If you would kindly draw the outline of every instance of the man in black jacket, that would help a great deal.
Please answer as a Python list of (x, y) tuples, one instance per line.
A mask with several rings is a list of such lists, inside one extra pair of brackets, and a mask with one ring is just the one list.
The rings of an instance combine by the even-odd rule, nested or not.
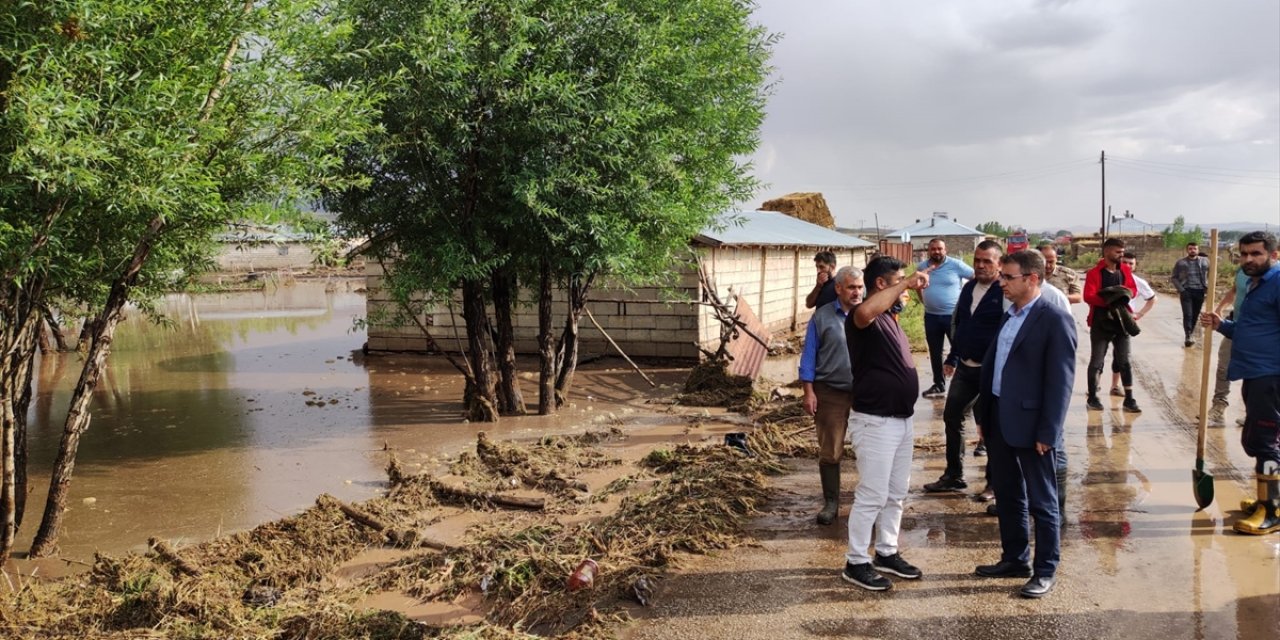
[(964, 456), (964, 415), (971, 410), (978, 396), (982, 358), (998, 333), (1006, 304), (998, 277), (1001, 248), (998, 243), (988, 240), (976, 246), (973, 263), (974, 277), (962, 287), (953, 318), (951, 351), (944, 364), (944, 374), (952, 380), (948, 393), (943, 414), (946, 442), (946, 469), (938, 481), (923, 485), (926, 492), (958, 491), (967, 488), (962, 464)]

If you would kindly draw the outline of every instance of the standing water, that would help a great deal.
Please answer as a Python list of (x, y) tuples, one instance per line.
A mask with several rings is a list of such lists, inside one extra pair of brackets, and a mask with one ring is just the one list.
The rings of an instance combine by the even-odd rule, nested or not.
[[(639, 378), (629, 371), (597, 368), (582, 372), (571, 392), (572, 404), (555, 416), (512, 419), (481, 426), (462, 421), (461, 378), (443, 358), (406, 354), (362, 355), (365, 333), (352, 327), (366, 312), (361, 280), (349, 279), (328, 287), (325, 281), (309, 281), (252, 292), (168, 296), (159, 307), (167, 320), (159, 325), (135, 310), (121, 326), (91, 406), (92, 420), (79, 449), (59, 547), (62, 557), (87, 561), (95, 551), (114, 553), (143, 549), (151, 536), (189, 544), (297, 513), (323, 493), (354, 501), (370, 498), (383, 488), (388, 449), (410, 470), (432, 467), (473, 444), (480, 428), (497, 437), (528, 437), (583, 428), (643, 395)], [(81, 357), (73, 351), (41, 358), (29, 424), (31, 492), (16, 551), (23, 554), (37, 529), (69, 399), (80, 372)], [(684, 371), (653, 372), (661, 382), (675, 383)], [(525, 394), (532, 394), (537, 374), (525, 373)], [(525, 372), (536, 371), (536, 362), (521, 362)]]

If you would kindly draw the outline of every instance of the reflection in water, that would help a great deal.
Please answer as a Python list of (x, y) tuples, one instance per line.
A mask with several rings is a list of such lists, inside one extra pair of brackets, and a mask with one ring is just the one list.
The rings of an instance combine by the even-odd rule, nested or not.
[[(1086, 444), (1088, 456), (1083, 489), (1084, 512), (1081, 516), (1080, 524), (1083, 537), (1094, 542), (1099, 552), (1099, 561), (1102, 568), (1109, 576), (1118, 572), (1117, 551), (1129, 546), (1129, 536), (1132, 530), (1128, 512), (1142, 502), (1150, 492), (1149, 482), (1131, 465), (1130, 447), (1134, 414), (1113, 410), (1110, 414), (1112, 426), (1109, 443), (1102, 424), (1102, 413), (1092, 411), (1088, 413)], [(1132, 475), (1137, 483), (1130, 480)]]
[[(148, 536), (204, 538), (296, 510), (324, 491), (355, 498), (370, 489), (344, 485), (343, 479), (376, 475), (377, 462), (348, 452), (372, 447), (363, 436), (369, 422), (362, 411), (368, 400), (356, 389), (368, 386), (366, 371), (353, 360), (364, 340), (363, 334), (349, 331), (354, 317), (364, 313), (363, 294), (325, 291), (321, 282), (248, 293), (167, 297), (160, 307), (167, 321), (156, 325), (135, 312), (119, 329), (107, 367), (92, 402), (93, 419), (80, 447), (61, 547), (65, 555), (84, 557), (94, 550), (117, 551), (140, 546)], [(31, 494), (24, 534), (31, 535), (36, 527), (71, 392), (82, 364), (75, 352), (42, 357), (30, 418)], [(306, 387), (338, 401), (321, 409), (306, 404)]]

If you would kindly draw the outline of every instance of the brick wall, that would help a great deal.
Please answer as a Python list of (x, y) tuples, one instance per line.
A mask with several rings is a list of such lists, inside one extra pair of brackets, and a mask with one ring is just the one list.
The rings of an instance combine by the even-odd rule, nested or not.
[(279, 244), (270, 243), (235, 245), (226, 245), (215, 257), (215, 263), (219, 271), (234, 272), (246, 272), (292, 268), (310, 268), (316, 258), (308, 245), (302, 243), (288, 242)]

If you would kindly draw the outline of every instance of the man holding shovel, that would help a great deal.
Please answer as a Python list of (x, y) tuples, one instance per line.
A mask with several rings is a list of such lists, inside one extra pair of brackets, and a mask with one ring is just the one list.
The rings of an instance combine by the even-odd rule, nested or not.
[(1236, 320), (1224, 320), (1218, 313), (1201, 313), (1201, 324), (1231, 339), (1231, 358), (1227, 374), (1229, 380), (1243, 380), (1242, 393), (1245, 405), (1245, 422), (1241, 440), (1245, 453), (1256, 459), (1257, 501), (1243, 505), (1248, 516), (1232, 525), (1238, 533), (1257, 535), (1280, 531), (1280, 384), (1280, 360), (1276, 356), (1280, 340), (1280, 267), (1276, 236), (1266, 232), (1250, 232), (1239, 239), (1240, 268), (1249, 278), (1246, 290), (1236, 292), (1238, 302)]

